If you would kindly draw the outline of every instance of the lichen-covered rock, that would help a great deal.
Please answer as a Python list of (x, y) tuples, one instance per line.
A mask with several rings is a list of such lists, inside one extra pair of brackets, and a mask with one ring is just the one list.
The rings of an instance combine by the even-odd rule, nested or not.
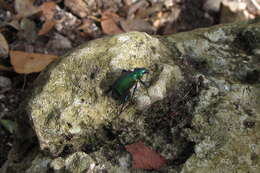
[[(111, 84), (120, 74), (122, 69), (130, 70), (134, 68), (143, 67), (149, 69), (151, 74), (145, 79), (151, 82), (151, 86), (148, 90), (148, 95), (142, 87), (139, 87), (135, 95), (139, 103), (137, 108), (142, 109), (146, 108), (153, 103), (166, 97), (168, 91), (179, 83), (182, 78), (180, 70), (174, 63), (171, 57), (172, 55), (169, 49), (161, 43), (159, 39), (150, 36), (146, 34), (136, 33), (130, 33), (128, 34), (120, 35), (109, 38), (99, 39), (82, 46), (68, 55), (63, 57), (41, 74), (36, 82), (38, 86), (33, 90), (29, 100), (25, 109), (31, 120), (39, 141), (41, 149), (49, 150), (53, 155), (58, 155), (66, 145), (71, 145), (75, 150), (79, 149), (85, 145), (96, 145), (101, 142), (106, 141), (106, 135), (103, 127), (112, 122), (115, 118), (129, 121), (133, 116), (137, 110), (134, 105), (129, 105), (128, 109), (119, 116), (118, 113), (121, 106), (110, 97), (105, 94)], [(137, 98), (145, 96), (148, 101), (143, 101)]]
[[(255, 173), (260, 171), (260, 146), (258, 141), (260, 133), (260, 55), (260, 21), (251, 21), (247, 23), (222, 25), (169, 36), (153, 37), (143, 33), (133, 32), (104, 38), (92, 41), (78, 48), (48, 67), (35, 82), (36, 85), (20, 108), (19, 115), (20, 119), (26, 114), (30, 119), (40, 145), (40, 149), (46, 152), (33, 157), (29, 154), (20, 160), (19, 164), (10, 156), (4, 170), (13, 170), (10, 172), (28, 172), (36, 173), (40, 167), (42, 172), (53, 171), (57, 173), (64, 171), (107, 172), (137, 172), (144, 173), (148, 170), (131, 169), (131, 158), (124, 148), (125, 145), (141, 141), (164, 157), (167, 161), (167, 165), (160, 169), (161, 172), (178, 173), (250, 172)], [(118, 115), (121, 106), (106, 93), (107, 89), (120, 74), (123, 69), (129, 70), (138, 67), (145, 67), (151, 72), (142, 79), (148, 84), (147, 90), (139, 84), (133, 99), (125, 105), (125, 111)], [(23, 139), (31, 139), (21, 127), (17, 134)], [(22, 169), (18, 169), (23, 162), (27, 163)], [(28, 165), (30, 159), (32, 164)]]
[(45, 157), (41, 155), (38, 155), (32, 162), (30, 168), (26, 170), (26, 173), (36, 172), (40, 173), (44, 173), (48, 171), (49, 167), (49, 163), (51, 162), (51, 158)]
[(192, 141), (196, 141), (195, 153), (192, 157), (188, 159), (184, 166), (182, 173), (197, 172), (257, 172), (260, 170), (258, 157), (260, 150), (257, 140), (260, 136), (258, 132), (259, 130), (259, 103), (258, 99), (260, 95), (259, 88), (240, 85), (241, 88), (235, 89), (223, 96), (218, 93), (210, 96), (214, 98), (208, 99), (208, 105), (198, 105), (197, 110), (195, 111), (192, 123), (193, 130), (187, 130), (186, 133)]
[(74, 153), (65, 159), (64, 164), (64, 168), (65, 172), (78, 173), (80, 173), (87, 170), (91, 169), (95, 163), (93, 159), (89, 156), (83, 152), (78, 152)]
[(260, 130), (260, 68), (260, 56), (256, 54), (254, 50), (259, 49), (260, 37), (260, 22), (249, 25), (228, 25), (214, 27), (207, 32), (203, 32), (204, 29), (193, 32), (193, 38), (188, 34), (179, 34), (168, 38), (170, 42), (176, 44), (177, 49), (181, 52), (181, 59), (193, 65), (205, 78), (204, 84), (207, 84), (207, 89), (203, 90), (200, 94), (198, 103), (194, 110), (191, 128), (184, 129), (182, 134), (192, 141), (196, 143), (193, 155), (187, 160), (183, 166), (182, 173), (198, 173), (231, 172), (259, 172), (260, 168), (260, 162), (259, 158), (260, 150), (260, 146), (257, 140), (260, 136), (259, 130)]

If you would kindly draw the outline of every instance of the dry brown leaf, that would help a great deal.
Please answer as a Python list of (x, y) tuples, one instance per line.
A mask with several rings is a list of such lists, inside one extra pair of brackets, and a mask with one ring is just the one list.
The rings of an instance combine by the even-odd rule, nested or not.
[(95, 38), (101, 35), (101, 31), (100, 31), (99, 27), (97, 27), (93, 20), (86, 19), (82, 21), (84, 22), (77, 28), (80, 33), (81, 36), (86, 37), (90, 37)]
[(82, 18), (86, 17), (89, 13), (89, 10), (92, 8), (88, 8), (87, 3), (88, 3), (90, 2), (85, 2), (82, 0), (65, 0), (64, 4), (65, 4), (66, 7), (70, 8), (71, 11), (77, 15)]
[(254, 18), (254, 15), (249, 14), (247, 10), (246, 11), (247, 4), (244, 2), (236, 2), (225, 0), (224, 0), (221, 2), (220, 11), (220, 23), (229, 23), (242, 21), (246, 21)]
[(38, 34), (39, 36), (42, 35), (46, 34), (48, 32), (54, 27), (56, 23), (55, 22), (51, 20), (49, 20), (45, 21), (45, 23), (41, 26), (43, 27), (39, 30)]
[(38, 33), (38, 35), (43, 35), (50, 31), (55, 25), (56, 23), (54, 19), (54, 16), (56, 7), (56, 3), (52, 2), (47, 2), (43, 3), (40, 7), (40, 8), (42, 12), (42, 14), (45, 18), (45, 22), (42, 26), (42, 27)]
[(102, 13), (101, 23), (101, 26), (103, 30), (104, 33), (109, 35), (121, 33), (124, 32), (118, 27), (117, 23), (118, 23), (120, 19), (118, 15), (108, 10)]
[(165, 162), (165, 159), (157, 153), (144, 145), (142, 142), (137, 142), (139, 143), (136, 143), (128, 145), (125, 146), (126, 150), (131, 153), (133, 159), (132, 163), (132, 167), (134, 168), (147, 169), (153, 169), (157, 170), (164, 166)]
[(163, 7), (163, 4), (161, 3), (156, 3), (154, 4), (150, 7), (149, 8), (143, 7), (141, 7), (138, 11), (135, 16), (135, 18), (143, 19), (148, 17), (157, 12), (161, 11)]
[(36, 53), (31, 53), (20, 51), (10, 51), (11, 64), (13, 65), (14, 70), (18, 73), (22, 73), (26, 74), (35, 72), (39, 72), (41, 71), (49, 64), (54, 60), (57, 59), (57, 56), (53, 55), (40, 54)]
[(141, 8), (146, 8), (150, 5), (149, 4), (146, 0), (141, 0), (135, 3), (136, 4), (131, 5), (130, 10), (129, 8), (127, 18), (130, 19), (130, 18), (132, 19), (135, 15), (136, 11), (137, 11)]
[(56, 5), (56, 3), (52, 2), (47, 2), (43, 3), (40, 7), (41, 11), (42, 11), (43, 15), (44, 16), (46, 20), (52, 20), (55, 13)]
[(32, 5), (34, 4), (34, 0), (15, 0), (15, 9), (18, 14), (19, 17), (16, 18), (25, 17), (30, 16), (40, 11), (40, 8), (36, 6)]
[(126, 32), (133, 31), (137, 31), (146, 32), (151, 34), (155, 32), (156, 30), (151, 24), (144, 20), (140, 19), (129, 19), (125, 21), (121, 21), (121, 25), (125, 32), (126, 30)]
[(9, 51), (9, 47), (7, 42), (4, 36), (0, 33), (0, 59), (2, 57), (6, 57), (7, 56)]

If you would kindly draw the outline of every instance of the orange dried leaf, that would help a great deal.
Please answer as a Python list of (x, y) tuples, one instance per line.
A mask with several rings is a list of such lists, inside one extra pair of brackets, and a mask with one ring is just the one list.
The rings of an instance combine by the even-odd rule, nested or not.
[(56, 5), (56, 3), (52, 2), (47, 2), (43, 3), (40, 7), (41, 10), (43, 15), (44, 16), (46, 20), (52, 20), (55, 13)]
[(10, 51), (11, 64), (13, 65), (14, 70), (18, 73), (24, 73), (26, 74), (35, 72), (39, 72), (41, 71), (49, 64), (58, 57), (54, 55), (50, 55), (35, 53), (29, 53), (21, 51)]
[(82, 18), (88, 17), (87, 16), (90, 12), (90, 10), (95, 8), (95, 3), (96, 5), (95, 1), (88, 2), (84, 0), (65, 0), (64, 5), (67, 7), (74, 13), (78, 16)]
[(119, 16), (116, 14), (110, 11), (106, 11), (102, 13), (101, 23), (101, 27), (102, 27), (104, 33), (109, 35), (121, 33), (124, 32), (118, 27), (117, 23), (119, 20)]
[(149, 169), (153, 169), (157, 170), (164, 166), (165, 162), (165, 159), (157, 153), (144, 145), (142, 142), (137, 142), (139, 143), (136, 143), (128, 145), (125, 146), (126, 150), (131, 153), (133, 159), (132, 163), (132, 167), (134, 168)]
[(47, 20), (47, 22), (46, 20), (42, 27), (38, 33), (39, 36), (42, 35), (46, 34), (48, 32), (54, 27), (55, 23), (55, 22), (51, 20)]
[(43, 35), (50, 31), (55, 25), (56, 23), (54, 19), (53, 19), (55, 12), (56, 7), (56, 3), (52, 2), (47, 2), (43, 3), (40, 7), (40, 8), (42, 12), (42, 14), (45, 18), (45, 22), (42, 26), (42, 27), (38, 33), (38, 35)]

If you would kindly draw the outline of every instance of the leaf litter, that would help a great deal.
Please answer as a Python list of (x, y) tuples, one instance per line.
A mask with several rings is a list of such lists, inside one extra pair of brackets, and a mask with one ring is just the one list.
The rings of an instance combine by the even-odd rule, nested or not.
[(132, 166), (133, 168), (142, 169), (146, 169), (150, 170), (153, 169), (158, 170), (164, 166), (166, 161), (165, 160), (162, 156), (150, 148), (146, 146), (141, 142), (138, 142), (133, 144), (127, 145), (125, 146), (126, 150), (131, 153), (132, 157)]

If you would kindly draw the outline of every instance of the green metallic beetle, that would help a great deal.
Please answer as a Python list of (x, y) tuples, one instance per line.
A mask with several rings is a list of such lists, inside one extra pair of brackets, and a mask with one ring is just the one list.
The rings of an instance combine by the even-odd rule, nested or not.
[[(124, 105), (128, 100), (134, 96), (137, 87), (137, 83), (139, 82), (145, 86), (147, 89), (147, 86), (141, 79), (143, 75), (148, 73), (150, 72), (146, 69), (144, 68), (136, 68), (132, 71), (123, 70), (123, 74), (112, 84), (107, 92), (107, 93), (112, 92), (112, 97), (117, 100), (119, 100), (122, 105), (121, 109), (119, 113), (120, 114), (122, 113), (124, 106)], [(133, 87), (134, 87), (132, 95), (130, 91)]]

